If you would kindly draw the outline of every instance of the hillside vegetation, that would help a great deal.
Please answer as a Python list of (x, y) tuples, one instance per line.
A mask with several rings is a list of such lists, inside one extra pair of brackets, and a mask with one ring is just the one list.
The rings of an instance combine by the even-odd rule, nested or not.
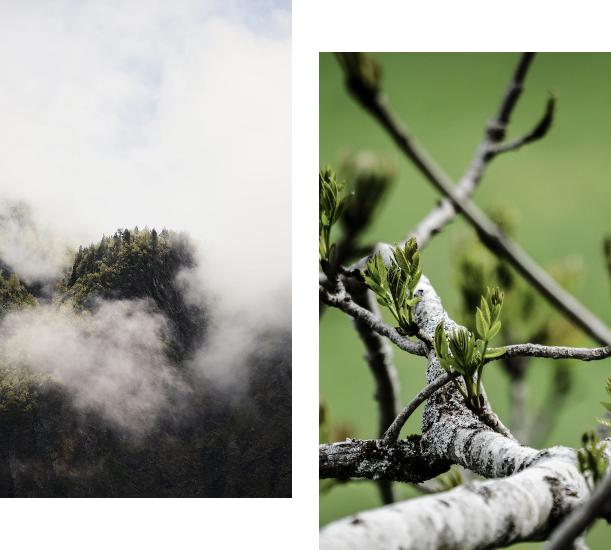
[(132, 432), (110, 423), (99, 409), (80, 405), (75, 391), (56, 373), (40, 373), (27, 364), (13, 364), (5, 357), (0, 363), (0, 497), (291, 497), (291, 332), (266, 331), (260, 335), (246, 362), (245, 388), (230, 396), (203, 380), (187, 365), (213, 329), (214, 306), (190, 303), (176, 277), (180, 270), (194, 267), (193, 245), (186, 234), (135, 228), (118, 232), (78, 250), (50, 299), (38, 299), (30, 291), (41, 287), (24, 285), (6, 262), (0, 277), (0, 315), (2, 335), (11, 328), (11, 312), (41, 308), (66, 311), (78, 322), (96, 313), (102, 303), (138, 300), (148, 303), (151, 311), (168, 319), (162, 349), (175, 375), (190, 391), (168, 396), (168, 404), (146, 429)]

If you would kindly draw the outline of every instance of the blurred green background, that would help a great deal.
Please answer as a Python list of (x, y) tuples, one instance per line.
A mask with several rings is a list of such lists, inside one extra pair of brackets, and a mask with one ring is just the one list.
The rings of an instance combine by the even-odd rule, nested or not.
[[(502, 202), (518, 214), (515, 240), (545, 269), (570, 257), (581, 257), (583, 271), (573, 293), (593, 312), (611, 326), (611, 286), (602, 250), (604, 236), (611, 234), (611, 154), (611, 54), (544, 53), (536, 55), (508, 130), (509, 140), (531, 130), (540, 119), (551, 87), (560, 94), (554, 124), (545, 139), (493, 159), (473, 199), (484, 210)], [(428, 151), (455, 181), (460, 178), (481, 139), (485, 124), (495, 113), (519, 58), (519, 53), (415, 53), (372, 54), (382, 67), (382, 85), (394, 109)], [(339, 151), (344, 147), (393, 155), (399, 163), (394, 185), (362, 242), (397, 242), (429, 212), (440, 196), (398, 150), (384, 131), (347, 93), (339, 64), (332, 54), (320, 53), (320, 166), (339, 166)], [(320, 396), (328, 403), (331, 420), (356, 438), (376, 438), (377, 406), (373, 399), (373, 379), (363, 358), (364, 349), (347, 316), (337, 310), (326, 310), (320, 322)], [(570, 395), (559, 412), (559, 422), (543, 444), (579, 447), (582, 431), (596, 427), (596, 417), (605, 413), (599, 402), (605, 399), (604, 378), (611, 373), (611, 360), (590, 363), (570, 362), (574, 376)], [(453, 253), (458, 235), (467, 236), (471, 230), (459, 216), (422, 251), (422, 265), (451, 317), (459, 317), (459, 297)], [(381, 506), (378, 490), (371, 481), (338, 484), (320, 497), (320, 525), (359, 511)], [(401, 383), (401, 405), (405, 405), (425, 384), (425, 361), (394, 350)], [(504, 422), (508, 422), (508, 379), (493, 362), (484, 377), (491, 404)], [(540, 403), (551, 378), (550, 360), (534, 360), (529, 371), (531, 409)], [(609, 548), (610, 527), (599, 521), (587, 537), (591, 549)], [(420, 433), (421, 408), (401, 433)], [(411, 486), (401, 486), (405, 498), (420, 495)], [(578, 345), (596, 347), (596, 343), (583, 336)], [(532, 543), (519, 548), (536, 548), (542, 545)], [(332, 241), (342, 232), (335, 226)]]

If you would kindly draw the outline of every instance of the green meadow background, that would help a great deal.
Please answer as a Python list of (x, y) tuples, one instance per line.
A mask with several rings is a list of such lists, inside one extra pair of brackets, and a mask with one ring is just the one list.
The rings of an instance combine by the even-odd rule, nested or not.
[[(543, 140), (494, 158), (472, 199), (484, 209), (500, 202), (511, 206), (519, 215), (515, 240), (544, 268), (576, 255), (583, 260), (583, 273), (574, 291), (578, 300), (611, 326), (611, 283), (605, 267), (602, 249), (604, 236), (611, 233), (611, 54), (540, 53), (535, 57), (509, 128), (509, 140), (531, 130), (542, 116), (550, 88), (560, 95), (554, 126)], [(443, 169), (457, 181), (467, 166), (481, 138), (485, 123), (496, 111), (520, 55), (516, 53), (389, 53), (373, 54), (383, 69), (383, 86), (395, 110)], [(394, 155), (398, 162), (398, 174), (394, 185), (363, 242), (398, 242), (436, 203), (440, 196), (399, 152), (384, 131), (346, 92), (340, 67), (333, 54), (320, 53), (320, 166), (337, 166), (341, 147)], [(327, 401), (332, 421), (349, 425), (352, 438), (376, 438), (377, 412), (373, 396), (373, 381), (363, 357), (363, 348), (346, 315), (336, 310), (326, 310), (320, 324), (320, 396)], [(544, 444), (578, 447), (583, 430), (596, 428), (595, 418), (605, 413), (599, 402), (605, 399), (604, 378), (611, 373), (611, 360), (589, 363), (574, 362), (574, 386), (556, 426)], [(452, 251), (457, 236), (471, 229), (458, 217), (422, 251), (422, 265), (451, 317), (458, 315), (458, 296)], [(375, 485), (367, 481), (338, 485), (320, 498), (320, 525), (381, 504)], [(425, 384), (425, 361), (394, 350), (401, 383), (401, 401), (404, 406)], [(485, 375), (486, 390), (495, 410), (504, 422), (508, 422), (507, 378), (493, 362)], [(550, 361), (534, 359), (529, 374), (532, 409), (542, 400), (550, 377)], [(611, 528), (599, 521), (587, 537), (591, 549), (610, 548)], [(408, 422), (402, 434), (420, 433), (421, 409)], [(406, 499), (420, 494), (409, 486), (401, 486)], [(584, 336), (581, 345), (595, 347), (595, 343)], [(520, 548), (538, 548), (541, 544), (522, 544)], [(340, 231), (335, 227), (333, 241)]]

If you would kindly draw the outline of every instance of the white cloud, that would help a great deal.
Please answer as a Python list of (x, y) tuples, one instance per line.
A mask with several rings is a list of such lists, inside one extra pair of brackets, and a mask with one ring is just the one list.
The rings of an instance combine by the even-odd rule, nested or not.
[(63, 386), (73, 393), (75, 405), (84, 410), (96, 410), (109, 422), (118, 427), (138, 432), (151, 426), (162, 412), (168, 409), (178, 410), (177, 404), (170, 405), (169, 394), (179, 403), (184, 402), (189, 390), (169, 364), (163, 349), (163, 336), (167, 331), (165, 319), (160, 315), (152, 313), (150, 305), (144, 301), (102, 303), (94, 315), (77, 318), (66, 310), (36, 308), (9, 314), (2, 322), (0, 329), (4, 336), (3, 351), (11, 363), (59, 377)]
[(0, 194), (32, 204), (43, 225), (50, 221), (74, 244), (87, 244), (119, 228), (145, 225), (186, 230), (201, 243), (208, 260), (224, 265), (222, 282), (234, 289), (243, 288), (245, 265), (252, 283), (241, 299), (248, 300), (249, 294), (268, 291), (290, 278), (291, 142), (291, 59), (290, 12), (272, 2), (156, 2), (3, 3), (0, 12)]

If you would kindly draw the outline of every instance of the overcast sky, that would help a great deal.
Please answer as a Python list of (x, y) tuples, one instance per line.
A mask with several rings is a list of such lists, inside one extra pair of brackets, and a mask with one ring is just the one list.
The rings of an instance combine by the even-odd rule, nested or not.
[[(122, 227), (185, 229), (202, 244), (209, 261), (223, 262), (222, 281), (244, 265), (264, 288), (290, 279), (291, 205), (291, 1), (245, 1), (211, 0), (185, 1), (149, 0), (137, 2), (3, 2), (0, 6), (0, 196), (29, 203), (42, 226), (71, 241), (71, 246), (86, 245)], [(270, 273), (270, 257), (276, 268)]]

